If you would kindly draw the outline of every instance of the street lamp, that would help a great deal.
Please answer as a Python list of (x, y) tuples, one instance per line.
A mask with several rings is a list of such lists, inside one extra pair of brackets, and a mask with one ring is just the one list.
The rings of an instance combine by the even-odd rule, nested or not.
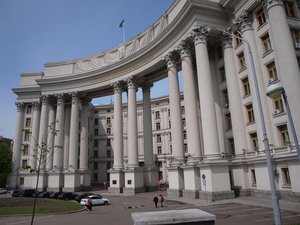
[(300, 150), (297, 136), (293, 120), (290, 109), (287, 96), (285, 90), (281, 84), (281, 82), (277, 82), (277, 83), (270, 84), (267, 88), (267, 96), (268, 96), (273, 99), (277, 99), (279, 96), (281, 97), (283, 102), (285, 105), (289, 121), (293, 138), (295, 143), (295, 147), (296, 149), (299, 162), (300, 162)]
[(201, 31), (205, 29), (209, 31), (212, 28), (222, 32), (232, 37), (238, 38), (243, 41), (245, 47), (247, 48), (249, 56), (250, 62), (250, 66), (253, 72), (254, 83), (256, 95), (257, 96), (258, 110), (260, 115), (263, 137), (264, 147), (266, 151), (266, 158), (270, 185), (273, 211), (275, 223), (276, 225), (280, 225), (282, 224), (280, 211), (275, 184), (273, 171), (271, 158), (269, 141), (267, 136), (266, 127), (265, 123), (261, 97), (258, 86), (258, 82), (257, 78), (256, 69), (255, 70), (253, 55), (250, 47), (250, 43), (241, 35), (240, 37), (234, 35), (228, 30), (223, 30), (217, 27), (215, 27), (208, 25), (199, 26), (201, 25), (194, 25), (196, 26), (192, 29), (195, 31)]

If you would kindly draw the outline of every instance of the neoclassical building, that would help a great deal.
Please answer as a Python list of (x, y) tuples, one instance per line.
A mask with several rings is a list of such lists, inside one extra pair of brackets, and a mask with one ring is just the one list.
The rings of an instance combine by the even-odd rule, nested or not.
[[(101, 53), (80, 59), (45, 64), (44, 72), (22, 74), (20, 85), (12, 90), (17, 96), (16, 134), (13, 151), (13, 169), (9, 179), (9, 187), (35, 187), (36, 174), (27, 172), (26, 167), (36, 168), (41, 161), (39, 189), (56, 190), (84, 190), (95, 184), (109, 182), (109, 191), (121, 193), (135, 193), (157, 189), (157, 180), (167, 182), (169, 195), (215, 200), (235, 197), (232, 189), (240, 187), (240, 196), (270, 196), (270, 180), (274, 181), (280, 198), (300, 200), (299, 161), (286, 106), (280, 94), (267, 96), (269, 88), (273, 85), (282, 86), (287, 95), (296, 133), (300, 135), (300, 109), (298, 105), (300, 81), (299, 63), (300, 55), (300, 19), (299, 2), (292, 0), (268, 0), (264, 1), (250, 0), (176, 0), (165, 14), (144, 31), (127, 42)], [(168, 96), (150, 99), (151, 87), (163, 79), (168, 79)], [(92, 98), (113, 96), (112, 105), (94, 106), (91, 102)], [(266, 149), (270, 149), (272, 167), (271, 176), (267, 166)], [(36, 146), (47, 145), (47, 156), (40, 160), (41, 150)], [(144, 95), (142, 101), (137, 101), (136, 92), (139, 87)], [(180, 92), (178, 77), (179, 72), (182, 76), (183, 88)], [(55, 136), (48, 124), (53, 124), (58, 132)], [(123, 93), (127, 93), (127, 102), (123, 98)]]

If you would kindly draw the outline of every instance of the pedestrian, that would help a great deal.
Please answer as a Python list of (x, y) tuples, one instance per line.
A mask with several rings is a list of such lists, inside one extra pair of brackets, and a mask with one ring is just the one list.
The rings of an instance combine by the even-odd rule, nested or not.
[(92, 204), (91, 199), (92, 198), (88, 197), (87, 208), (89, 211), (92, 211)]
[(157, 196), (155, 196), (153, 200), (155, 204), (156, 209), (158, 207), (157, 204), (159, 200)]
[(160, 199), (159, 200), (161, 204), (161, 207), (163, 207), (164, 198), (162, 194), (160, 194)]

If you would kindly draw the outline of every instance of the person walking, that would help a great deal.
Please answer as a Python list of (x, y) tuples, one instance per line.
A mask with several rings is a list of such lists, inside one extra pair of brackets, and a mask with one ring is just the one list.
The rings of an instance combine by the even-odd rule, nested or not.
[(92, 198), (88, 197), (87, 209), (90, 211), (92, 211), (92, 204), (91, 199)]
[(162, 194), (160, 194), (160, 199), (159, 200), (161, 204), (161, 207), (163, 207), (164, 198)]
[(155, 204), (156, 209), (158, 206), (157, 205), (159, 200), (157, 196), (155, 196), (153, 200)]

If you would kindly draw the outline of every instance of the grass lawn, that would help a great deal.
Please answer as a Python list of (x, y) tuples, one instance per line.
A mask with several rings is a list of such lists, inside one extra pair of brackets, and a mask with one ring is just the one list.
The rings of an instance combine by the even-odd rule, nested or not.
[[(1, 197), (0, 200), (0, 216), (8, 215), (23, 214), (31, 214), (33, 209), (34, 198), (12, 197)], [(53, 199), (42, 199), (38, 198), (37, 200), (36, 209), (36, 214), (41, 214), (48, 213), (50, 214), (70, 212), (79, 210), (83, 208), (80, 204), (74, 201), (70, 201)]]

